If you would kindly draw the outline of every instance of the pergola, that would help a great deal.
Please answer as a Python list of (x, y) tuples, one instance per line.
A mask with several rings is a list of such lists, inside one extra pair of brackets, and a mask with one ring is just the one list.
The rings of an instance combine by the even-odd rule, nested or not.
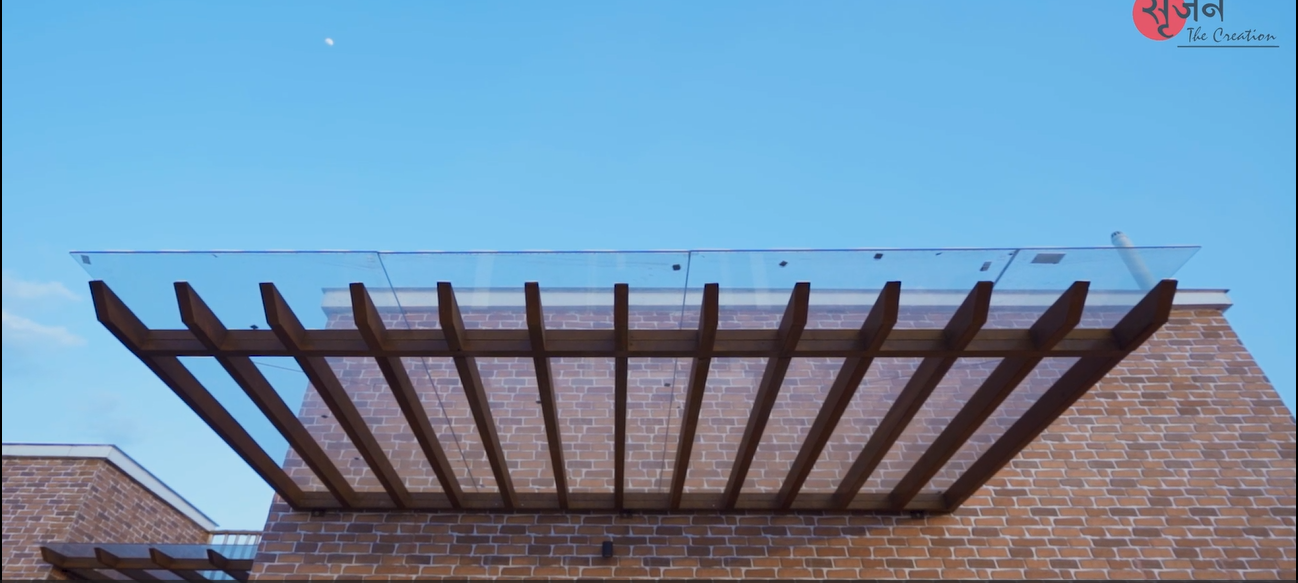
[(87, 544), (61, 543), (42, 546), (40, 550), (43, 560), (74, 577), (85, 580), (105, 580), (104, 571), (112, 571), (128, 580), (141, 581), (164, 580), (189, 581), (195, 583), (217, 580), (249, 581), (256, 545), (112, 544)]
[[(1075, 281), (1029, 327), (985, 329), (992, 298), (992, 282), (975, 284), (945, 327), (928, 329), (897, 329), (901, 282), (885, 284), (858, 329), (808, 328), (810, 283), (795, 284), (778, 326), (766, 329), (719, 329), (720, 289), (716, 283), (703, 286), (697, 327), (679, 329), (634, 329), (630, 324), (630, 289), (625, 283), (612, 286), (612, 329), (546, 329), (539, 284), (524, 284), (526, 329), (483, 329), (467, 327), (451, 283), (436, 285), (439, 329), (397, 329), (386, 327), (367, 288), (358, 282), (349, 287), (355, 329), (306, 329), (273, 283), (261, 283), (261, 298), (269, 330), (228, 329), (187, 282), (174, 283), (184, 329), (149, 329), (102, 280), (90, 284), (98, 320), (218, 434), (292, 507), (299, 510), (533, 512), (537, 511), (780, 512), (828, 511), (893, 513), (954, 511), (1081, 397), (1168, 320), (1177, 286), (1173, 279), (1157, 282), (1114, 327), (1079, 328), (1090, 284)], [(614, 361), (613, 492), (569, 491), (551, 360), (569, 357), (604, 357)], [(691, 358), (672, 479), (666, 491), (631, 491), (626, 486), (628, 364), (631, 358)], [(725, 487), (721, 492), (686, 492), (685, 484), (712, 358), (761, 357), (767, 360)], [(519, 492), (514, 488), (477, 358), (532, 358), (555, 487), (553, 492)], [(842, 358), (842, 364), (778, 492), (741, 491), (788, 369), (795, 358)], [(449, 357), (453, 360), (496, 484), (496, 492), (465, 492), (400, 359), (414, 357)], [(802, 491), (803, 486), (875, 358), (918, 358), (919, 364), (833, 492)], [(411, 492), (326, 359), (333, 357), (373, 358), (441, 487), (441, 492)], [(971, 358), (1000, 358), (998, 364), (890, 493), (860, 491), (955, 362)], [(253, 357), (292, 357), (299, 366), (382, 486), (382, 491), (357, 491), (255, 365)], [(179, 359), (193, 356), (214, 357), (324, 485), (323, 490), (303, 490)], [(926, 485), (1044, 358), (1074, 357), (1078, 360), (944, 492), (923, 492)], [(97, 553), (100, 565), (115, 555), (125, 569), (142, 560), (165, 569), (166, 555), (136, 549), (130, 554)], [(211, 556), (202, 568), (222, 568)]]

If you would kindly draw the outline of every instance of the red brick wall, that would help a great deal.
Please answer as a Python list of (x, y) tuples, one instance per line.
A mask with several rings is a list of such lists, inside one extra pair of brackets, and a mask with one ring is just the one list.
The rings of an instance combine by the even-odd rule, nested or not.
[(208, 535), (207, 531), (138, 484), (110, 463), (102, 459), (4, 457), (3, 462), (3, 579), (63, 578), (62, 573), (54, 572), (39, 556), (39, 545), (52, 542), (88, 543), (148, 542), (159, 543), (206, 543)]
[[(1295, 573), (1295, 422), (1218, 310), (1179, 311), (1168, 325), (1079, 402), (983, 489), (954, 514), (924, 518), (832, 515), (636, 515), (330, 514), (320, 517), (291, 512), (280, 502), (273, 507), (254, 573), (260, 578), (351, 575), (412, 576), (881, 577), (933, 578), (978, 577), (1293, 577)], [(555, 363), (567, 469), (572, 490), (611, 491), (611, 361), (573, 358)], [(664, 491), (669, 482), (688, 361), (648, 359), (632, 362), (628, 489)], [(483, 374), (516, 487), (523, 491), (553, 488), (531, 362), (519, 359), (481, 359)], [(723, 487), (764, 363), (761, 359), (720, 359), (714, 362), (686, 491), (717, 491)], [(795, 360), (743, 491), (777, 490), (838, 366), (838, 359)], [(453, 368), (446, 359), (406, 360), (448, 454), (469, 491), (490, 491), (495, 487)], [(832, 491), (916, 363), (908, 359), (884, 359), (875, 363), (803, 491)], [(438, 486), (372, 361), (337, 358), (335, 368), (414, 491), (435, 491)], [(996, 358), (958, 363), (863, 490), (886, 493), (996, 364)], [(1050, 359), (1006, 403), (925, 490), (943, 489), (1071, 364), (1071, 359)], [(302, 410), (303, 417), (363, 491), (381, 489), (310, 389)], [(723, 327), (773, 327), (779, 312), (723, 312)], [(550, 311), (548, 327), (609, 327), (603, 316)], [(488, 314), (465, 313), (471, 327), (523, 327), (521, 315), (498, 310)], [(693, 325), (696, 314), (638, 313), (633, 327)], [(813, 311), (813, 327), (857, 327), (863, 313)], [(904, 315), (903, 326), (941, 327), (945, 314)], [(1036, 314), (999, 313), (989, 326), (1025, 326)], [(392, 326), (435, 326), (435, 313), (417, 313)], [(298, 461), (286, 461), (303, 485), (319, 488)], [(615, 541), (618, 557), (599, 559), (599, 542)], [(1084, 325), (1112, 325), (1113, 314), (1094, 313)], [(346, 315), (333, 314), (331, 326), (350, 326)]]

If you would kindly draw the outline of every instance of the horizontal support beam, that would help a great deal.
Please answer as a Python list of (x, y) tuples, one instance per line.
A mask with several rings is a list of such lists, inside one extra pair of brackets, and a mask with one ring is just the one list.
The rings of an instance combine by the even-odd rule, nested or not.
[[(611, 491), (598, 493), (584, 492), (569, 492), (567, 510), (560, 509), (552, 492), (516, 492), (517, 504), (513, 509), (505, 508), (498, 494), (488, 492), (463, 494), (461, 512), (527, 512), (550, 511), (581, 512), (618, 512), (614, 495)], [(741, 493), (732, 510), (737, 512), (758, 511), (777, 513), (796, 513), (812, 511), (837, 511), (830, 492), (802, 492), (787, 511), (777, 508), (777, 492), (758, 493)], [(625, 490), (623, 497), (623, 510), (639, 512), (669, 512), (670, 492)], [(678, 512), (726, 512), (723, 491), (709, 492), (687, 492), (681, 495)], [(846, 508), (847, 512), (893, 513), (886, 494), (862, 493)], [(429, 511), (446, 511), (452, 509), (442, 493), (413, 493), (414, 506), (408, 510)], [(918, 496), (906, 506), (905, 511), (944, 512), (946, 508), (940, 495), (926, 492)], [(394, 511), (390, 500), (380, 492), (361, 492), (362, 511)], [(340, 510), (326, 492), (319, 492), (319, 506), (310, 506), (314, 510), (329, 511)], [(307, 493), (308, 503), (314, 502), (315, 493)]]
[[(452, 350), (443, 331), (435, 329), (388, 329), (383, 350), (373, 351), (360, 332), (354, 329), (304, 330), (299, 354), (312, 357), (496, 357), (553, 358), (612, 357), (615, 353), (615, 330), (547, 330), (545, 350), (535, 352), (527, 329), (465, 329), (462, 350)], [(988, 329), (979, 331), (964, 349), (949, 348), (943, 329), (893, 330), (876, 350), (861, 350), (858, 330), (806, 328), (790, 353), (792, 357), (841, 357), (900, 358), (946, 357), (966, 358), (1122, 356), (1126, 354), (1109, 329), (1080, 328), (1068, 333), (1052, 349), (1039, 348), (1030, 330)], [(662, 330), (629, 330), (627, 358), (694, 358), (699, 351), (699, 332), (692, 329)], [(718, 329), (710, 358), (743, 358), (768, 357), (779, 352), (778, 330)], [(215, 356), (218, 352), (207, 347), (189, 330), (145, 330), (138, 347), (143, 356)], [(229, 330), (220, 348), (219, 354), (256, 357), (290, 357), (296, 355), (269, 330)]]

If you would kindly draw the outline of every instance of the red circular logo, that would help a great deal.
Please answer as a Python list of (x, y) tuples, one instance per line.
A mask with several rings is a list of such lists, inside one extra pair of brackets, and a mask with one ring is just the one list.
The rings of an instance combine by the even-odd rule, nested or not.
[(1133, 20), (1138, 30), (1146, 37), (1159, 42), (1173, 38), (1182, 31), (1189, 13), (1184, 4), (1184, 0), (1136, 0), (1133, 9)]

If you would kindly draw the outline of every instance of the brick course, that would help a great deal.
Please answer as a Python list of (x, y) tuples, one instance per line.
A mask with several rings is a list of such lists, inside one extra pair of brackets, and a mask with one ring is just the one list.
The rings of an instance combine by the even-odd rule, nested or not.
[[(264, 579), (313, 576), (449, 577), (1122, 578), (1295, 577), (1295, 421), (1218, 310), (1180, 310), (1160, 332), (1098, 385), (954, 514), (921, 518), (830, 514), (637, 515), (334, 513), (318, 516), (292, 512), (279, 500), (273, 505), (253, 576)], [(567, 469), (573, 491), (611, 491), (612, 364), (606, 358), (555, 362)], [(646, 359), (632, 362), (628, 447), (629, 489), (663, 491), (669, 481), (688, 360)], [(554, 488), (531, 363), (523, 359), (479, 359), (515, 484), (521, 492)], [(686, 491), (722, 489), (765, 362), (761, 359), (721, 359), (714, 363)], [(838, 366), (838, 359), (795, 359), (745, 485), (745, 491), (777, 490)], [(407, 366), (454, 465), (467, 491), (492, 491), (494, 484), (450, 359), (407, 359)], [(832, 491), (916, 363), (909, 359), (882, 359), (875, 363), (803, 491)], [(437, 485), (374, 364), (363, 359), (334, 359), (333, 364), (412, 490), (436, 491)], [(995, 358), (958, 363), (863, 490), (886, 493), (998, 362)], [(1073, 361), (1051, 358), (998, 411), (925, 490), (945, 488)], [(379, 491), (379, 486), (313, 391), (308, 389), (301, 415), (361, 490)], [(521, 315), (499, 310), (489, 314), (465, 313), (471, 327), (523, 327)], [(609, 327), (602, 315), (547, 313), (547, 326)], [(693, 325), (697, 314), (636, 314), (635, 327)], [(775, 314), (723, 312), (726, 327), (773, 327)], [(813, 313), (813, 326), (857, 327), (863, 313)], [(436, 314), (414, 312), (391, 326), (436, 326)], [(990, 326), (1025, 326), (1035, 314), (999, 314)], [(903, 326), (942, 326), (942, 314), (905, 316)], [(304, 486), (315, 480), (292, 456), (285, 463)], [(1112, 325), (1114, 315), (1090, 313), (1084, 326)], [(617, 558), (598, 558), (603, 539), (617, 543)], [(351, 326), (347, 314), (330, 314), (330, 326)]]
[(150, 542), (155, 543), (207, 543), (208, 532), (103, 459), (4, 457), (3, 462), (3, 579), (65, 579), (61, 572), (52, 569), (40, 556), (38, 546), (53, 542), (86, 543)]

